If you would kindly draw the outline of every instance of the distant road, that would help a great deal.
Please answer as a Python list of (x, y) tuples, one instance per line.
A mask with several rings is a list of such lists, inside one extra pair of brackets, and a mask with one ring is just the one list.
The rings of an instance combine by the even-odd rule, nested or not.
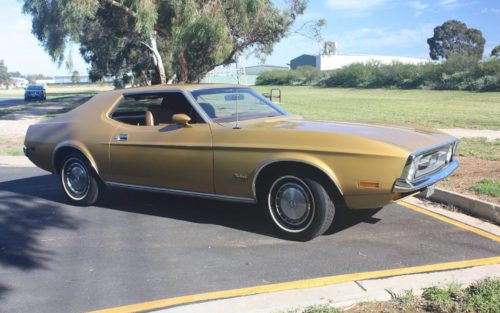
[(23, 98), (1, 98), (0, 96), (0, 108), (4, 108), (25, 104), (25, 102)]

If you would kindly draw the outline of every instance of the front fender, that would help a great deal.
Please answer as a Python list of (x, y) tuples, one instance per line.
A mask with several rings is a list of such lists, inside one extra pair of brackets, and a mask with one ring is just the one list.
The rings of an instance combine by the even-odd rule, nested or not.
[(329, 177), (333, 184), (335, 184), (341, 194), (343, 194), (342, 187), (335, 173), (333, 168), (327, 165), (324, 161), (317, 157), (309, 154), (288, 152), (282, 152), (277, 154), (273, 155), (267, 160), (263, 161), (257, 165), (256, 169), (252, 178), (252, 188), (253, 196), (257, 199), (256, 182), (258, 177), (261, 172), (267, 167), (273, 164), (281, 162), (294, 162), (303, 164), (311, 166), (319, 170)]

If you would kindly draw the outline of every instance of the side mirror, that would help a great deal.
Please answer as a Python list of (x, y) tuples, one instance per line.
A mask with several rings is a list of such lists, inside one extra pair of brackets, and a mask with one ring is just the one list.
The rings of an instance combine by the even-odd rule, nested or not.
[(192, 126), (188, 123), (191, 119), (189, 116), (183, 113), (179, 113), (181, 114), (174, 114), (172, 117), (172, 119), (173, 123), (184, 126), (185, 127), (190, 127)]

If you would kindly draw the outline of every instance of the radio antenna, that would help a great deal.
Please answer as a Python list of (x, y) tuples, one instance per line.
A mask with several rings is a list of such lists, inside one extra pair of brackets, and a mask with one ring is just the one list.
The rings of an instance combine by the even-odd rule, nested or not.
[(239, 98), (239, 94), (236, 94), (236, 123), (234, 127), (232, 128), (235, 129), (240, 129), (239, 122), (239, 111), (238, 106)]

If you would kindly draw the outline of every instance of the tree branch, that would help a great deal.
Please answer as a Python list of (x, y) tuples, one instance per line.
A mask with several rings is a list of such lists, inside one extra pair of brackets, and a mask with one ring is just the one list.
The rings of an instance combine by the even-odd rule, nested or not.
[[(114, 0), (102, 0), (105, 2), (115, 7), (120, 9), (126, 13), (126, 14), (135, 19), (137, 19), (137, 14), (135, 11), (123, 4)], [(168, 35), (168, 33), (165, 29), (158, 26), (155, 26), (155, 30), (160, 33), (166, 36)]]
[(118, 8), (124, 11), (125, 13), (134, 18), (137, 18), (137, 13), (128, 7), (123, 4), (113, 0), (103, 0), (113, 6)]

